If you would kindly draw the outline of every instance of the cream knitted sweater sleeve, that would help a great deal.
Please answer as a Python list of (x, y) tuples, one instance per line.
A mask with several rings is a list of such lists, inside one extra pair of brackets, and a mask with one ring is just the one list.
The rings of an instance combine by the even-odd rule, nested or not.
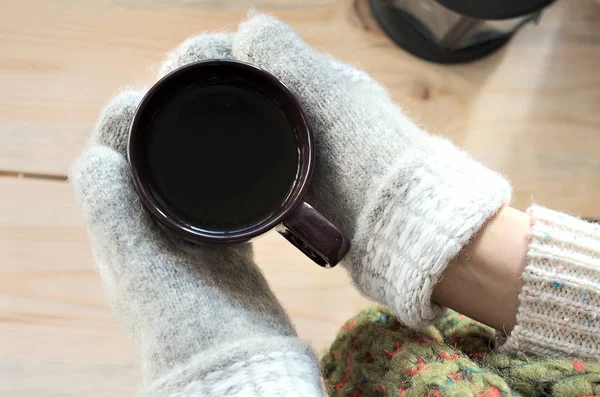
[(531, 239), (528, 250), (526, 266), (522, 275), (523, 285), (519, 298), (520, 302), (517, 317), (517, 324), (501, 349), (508, 352), (520, 352), (539, 355), (570, 356), (600, 360), (600, 354), (600, 258), (600, 226), (568, 215), (549, 210), (539, 206), (533, 206), (527, 211), (532, 218)]

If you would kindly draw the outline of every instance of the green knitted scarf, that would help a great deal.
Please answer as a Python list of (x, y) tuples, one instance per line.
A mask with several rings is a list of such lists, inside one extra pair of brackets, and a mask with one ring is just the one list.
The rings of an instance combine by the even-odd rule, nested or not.
[(496, 343), (494, 330), (449, 310), (443, 318), (434, 325), (418, 332), (407, 329), (385, 308), (371, 308), (361, 312), (343, 326), (330, 349), (320, 362), (329, 396), (369, 397), (376, 396), (412, 397), (463, 396), (493, 397), (500, 396), (593, 396), (600, 397), (600, 364), (583, 361), (544, 357), (512, 356), (494, 351)]

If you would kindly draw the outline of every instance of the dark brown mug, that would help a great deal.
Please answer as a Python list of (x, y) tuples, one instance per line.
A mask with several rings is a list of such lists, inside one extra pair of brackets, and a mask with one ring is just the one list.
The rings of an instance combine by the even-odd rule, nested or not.
[(273, 75), (250, 64), (229, 60), (209, 60), (186, 65), (170, 73), (155, 84), (144, 97), (138, 107), (131, 123), (128, 146), (128, 158), (135, 188), (144, 206), (160, 225), (195, 243), (243, 243), (274, 228), (312, 260), (323, 267), (334, 267), (349, 250), (349, 241), (342, 231), (303, 200), (309, 186), (315, 163), (315, 145), (307, 116), (295, 96)]

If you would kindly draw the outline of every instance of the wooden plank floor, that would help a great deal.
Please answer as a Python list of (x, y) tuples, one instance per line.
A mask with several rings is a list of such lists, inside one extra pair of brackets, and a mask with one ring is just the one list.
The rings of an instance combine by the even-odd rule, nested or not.
[[(592, 0), (560, 0), (545, 14), (539, 26), (528, 26), (503, 51), (475, 64), (449, 67), (425, 63), (397, 49), (363, 14), (357, 12), (361, 1), (339, 0), (91, 0), (82, 2), (75, 0), (6, 0), (0, 7), (0, 234), (0, 396), (100, 396), (131, 395), (139, 378), (133, 348), (103, 302), (100, 282), (93, 265), (84, 229), (65, 178), (69, 165), (82, 148), (102, 104), (125, 84), (141, 87), (151, 83), (163, 54), (183, 39), (199, 31), (233, 29), (250, 5), (274, 13), (293, 26), (311, 45), (361, 67), (386, 84), (397, 101), (426, 128), (455, 140), (481, 161), (506, 173), (515, 183), (515, 206), (525, 209), (532, 201), (588, 217), (600, 217), (600, 72), (600, 6)], [(325, 272), (307, 261), (276, 235), (268, 235), (257, 242), (257, 259), (297, 325), (301, 337), (312, 341), (319, 350), (324, 349), (343, 321), (368, 303), (353, 290), (342, 268)]]

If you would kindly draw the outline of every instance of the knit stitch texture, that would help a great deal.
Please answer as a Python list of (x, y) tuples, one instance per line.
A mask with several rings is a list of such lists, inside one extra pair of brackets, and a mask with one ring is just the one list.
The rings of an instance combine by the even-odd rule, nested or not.
[(540, 355), (551, 355), (559, 357), (571, 356), (584, 357), (600, 360), (600, 274), (600, 226), (568, 215), (549, 210), (539, 206), (533, 206), (528, 211), (532, 218), (531, 241), (528, 248), (527, 263), (522, 276), (524, 284), (519, 297), (520, 303), (517, 316), (517, 325), (501, 349), (510, 352), (522, 351)]
[(297, 96), (309, 116), (316, 140), (317, 162), (307, 201), (341, 227), (351, 238), (352, 248), (343, 263), (360, 291), (368, 297), (393, 309), (405, 324), (415, 328), (423, 327), (440, 315), (441, 309), (431, 303), (432, 290), (448, 263), (498, 209), (511, 200), (510, 184), (500, 175), (476, 162), (445, 139), (429, 135), (416, 125), (394, 102), (384, 88), (363, 72), (315, 51), (300, 39), (290, 27), (269, 16), (258, 15), (241, 24), (233, 42), (233, 57), (254, 64), (274, 74)]
[(321, 364), (329, 397), (364, 397), (379, 396), (412, 397), (468, 396), (483, 397), (518, 396), (554, 396), (561, 397), (592, 396), (600, 394), (600, 364), (578, 360), (570, 360), (551, 357), (537, 357), (521, 354), (512, 356), (494, 350), (497, 344), (495, 331), (450, 310), (434, 325), (417, 332), (406, 327), (386, 308), (370, 308), (360, 313), (342, 327), (334, 343), (322, 359)]
[[(238, 361), (228, 367), (215, 370), (194, 378), (187, 375), (183, 377), (187, 382), (173, 389), (173, 380), (180, 376), (171, 373), (167, 375), (163, 381), (159, 380), (150, 388), (150, 395), (167, 395), (169, 390), (179, 390), (168, 396), (175, 397), (253, 397), (276, 396), (289, 397), (322, 396), (322, 387), (317, 381), (319, 374), (312, 355), (305, 355), (292, 352), (271, 352), (267, 354), (257, 354), (244, 361)], [(203, 361), (201, 356), (189, 363), (188, 369), (196, 370), (199, 363), (193, 361)]]
[[(310, 119), (316, 140), (317, 164), (307, 199), (314, 207), (342, 227), (352, 240), (352, 249), (343, 263), (359, 289), (367, 296), (392, 308), (402, 323), (417, 329), (437, 319), (443, 311), (431, 303), (431, 291), (448, 263), (501, 206), (510, 201), (511, 189), (505, 178), (479, 164), (445, 139), (428, 135), (404, 114), (383, 88), (363, 72), (312, 50), (286, 25), (269, 16), (258, 15), (241, 24), (236, 34), (208, 34), (189, 39), (170, 53), (160, 69), (159, 77), (186, 63), (210, 59), (235, 59), (258, 65), (275, 75), (298, 97)], [(316, 372), (316, 362), (309, 346), (297, 339), (292, 325), (254, 263), (250, 246), (218, 247), (195, 247), (158, 228), (144, 211), (131, 185), (125, 154), (129, 122), (143, 93), (125, 90), (102, 110), (90, 147), (74, 166), (71, 176), (83, 214), (86, 219), (95, 257), (112, 308), (132, 337), (141, 357), (145, 395), (253, 395), (285, 395), (296, 392), (306, 395), (318, 394), (318, 376), (299, 376)], [(228, 383), (228, 379), (243, 379), (242, 383)], [(281, 383), (269, 381), (281, 377)]]
[[(158, 227), (143, 208), (132, 184), (126, 153), (128, 128), (142, 93), (125, 91), (106, 105), (101, 114), (88, 149), (81, 155), (71, 170), (70, 178), (87, 225), (95, 261), (102, 278), (106, 296), (115, 314), (135, 343), (142, 366), (142, 387), (140, 393), (145, 396), (321, 396), (321, 389), (317, 361), (309, 345), (299, 340), (289, 319), (254, 262), (250, 244), (226, 246), (199, 246), (190, 244)], [(232, 36), (217, 34), (200, 36), (184, 43), (170, 55), (160, 73), (185, 62), (223, 54), (223, 48), (231, 48)]]

